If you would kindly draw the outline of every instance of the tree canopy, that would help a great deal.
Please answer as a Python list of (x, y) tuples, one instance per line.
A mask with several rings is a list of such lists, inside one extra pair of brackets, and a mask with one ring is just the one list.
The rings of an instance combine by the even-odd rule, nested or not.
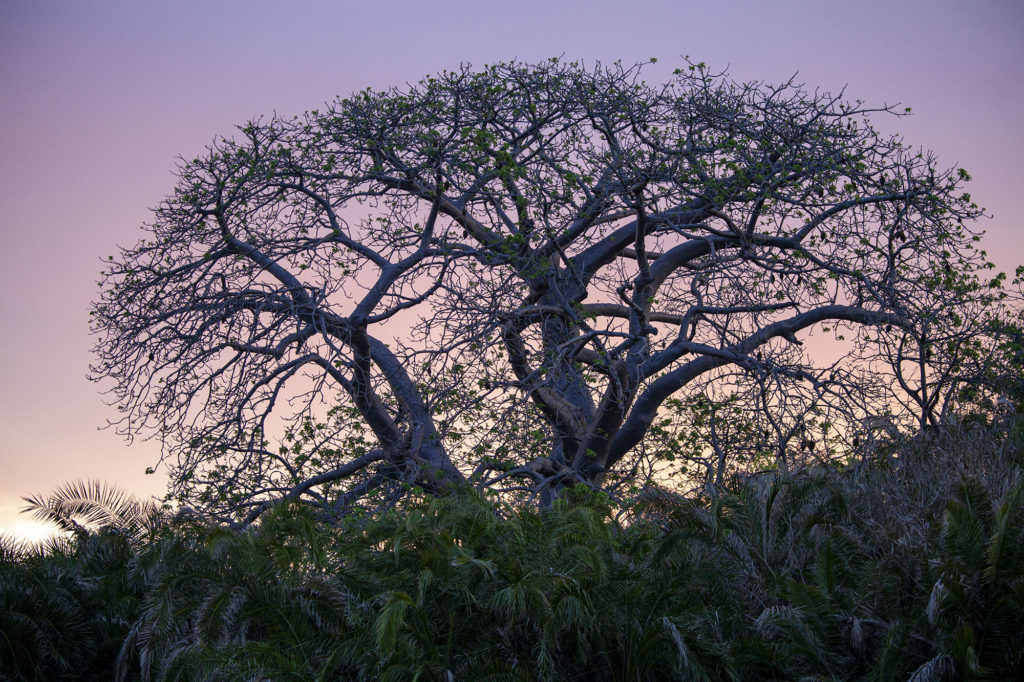
[[(967, 366), (989, 353), (978, 323), (998, 295), (998, 280), (990, 289), (972, 221), (983, 213), (964, 189), (968, 173), (873, 127), (870, 116), (902, 116), (906, 111), (854, 102), (789, 81), (739, 83), (700, 64), (685, 63), (666, 84), (648, 85), (639, 66), (587, 66), (554, 60), (445, 72), (401, 89), (360, 92), (299, 117), (257, 118), (178, 167), (175, 192), (156, 208), (145, 239), (110, 258), (92, 314), (97, 341), (93, 377), (108, 384), (124, 432), (161, 438), (178, 499), (236, 520), (252, 519), (277, 498), (299, 498), (340, 513), (355, 506), (389, 504), (414, 489), (431, 494), (467, 485), (547, 503), (567, 486), (581, 483), (620, 494), (658, 474), (660, 481), (705, 470), (710, 483), (736, 466), (791, 466), (806, 457), (829, 457), (837, 437), (848, 439), (877, 411), (905, 408), (922, 426), (941, 418), (963, 385), (983, 375)], [(811, 333), (841, 338), (842, 356), (817, 362), (803, 345)]]

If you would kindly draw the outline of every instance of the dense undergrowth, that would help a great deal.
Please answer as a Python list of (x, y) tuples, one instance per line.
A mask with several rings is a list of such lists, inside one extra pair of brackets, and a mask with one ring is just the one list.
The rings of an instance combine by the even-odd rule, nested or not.
[(4, 540), (0, 554), (0, 679), (304, 680), (322, 679), (519, 680), (744, 680), (851, 679), (891, 680), (1020, 679), (1024, 674), (1024, 443), (1019, 424), (1014, 428), (948, 431), (930, 442), (900, 442), (853, 466), (812, 468), (789, 475), (763, 474), (745, 479), (714, 499), (686, 500), (655, 488), (629, 510), (615, 507), (601, 496), (579, 489), (548, 512), (496, 508), (473, 496), (423, 501), (389, 513), (327, 525), (295, 506), (271, 510), (256, 527), (242, 533), (187, 520), (150, 525), (111, 521), (99, 530), (79, 529), (64, 540), (32, 549)]

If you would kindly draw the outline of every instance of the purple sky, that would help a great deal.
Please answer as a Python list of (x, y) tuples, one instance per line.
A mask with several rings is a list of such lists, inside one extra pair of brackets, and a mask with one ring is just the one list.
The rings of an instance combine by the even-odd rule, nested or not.
[(16, 525), (20, 494), (45, 491), (74, 478), (99, 477), (141, 493), (160, 493), (164, 481), (142, 473), (157, 458), (155, 443), (125, 444), (111, 432), (96, 429), (114, 414), (85, 376), (90, 358), (87, 313), (102, 259), (118, 244), (134, 244), (150, 208), (172, 189), (175, 156), (192, 156), (214, 137), (258, 114), (297, 114), (357, 89), (402, 84), (465, 61), (477, 65), (515, 58), (531, 62), (552, 56), (632, 63), (656, 56), (660, 62), (646, 73), (651, 82), (681, 63), (681, 54), (729, 69), (735, 78), (779, 81), (795, 73), (810, 86), (835, 91), (846, 85), (848, 98), (913, 106), (914, 116), (878, 126), (903, 133), (908, 142), (935, 150), (945, 165), (962, 165), (975, 176), (971, 194), (996, 217), (984, 223), (990, 255), (1002, 270), (1024, 263), (1021, 114), (1024, 106), (1024, 7), (1018, 0), (962, 2), (940, 0), (833, 2), (825, 0), (740, 2), (727, 0), (634, 2), (544, 0), (415, 2), (286, 2), (206, 0), (173, 2), (25, 0), (0, 3), (0, 321), (0, 529), (27, 530)]

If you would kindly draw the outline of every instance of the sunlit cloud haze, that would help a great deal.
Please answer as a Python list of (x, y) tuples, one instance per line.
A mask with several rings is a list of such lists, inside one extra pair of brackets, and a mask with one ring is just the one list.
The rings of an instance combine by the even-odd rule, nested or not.
[(975, 177), (971, 194), (996, 217), (981, 226), (989, 232), (984, 246), (1001, 270), (1024, 263), (1021, 112), (1024, 108), (1024, 10), (1018, 1), (732, 2), (623, 2), (590, 1), (307, 2), (207, 1), (199, 2), (8, 2), (0, 4), (0, 304), (0, 528), (19, 533), (19, 495), (48, 491), (67, 479), (96, 477), (146, 495), (162, 492), (164, 480), (143, 473), (159, 456), (155, 442), (126, 444), (111, 431), (96, 428), (117, 415), (85, 377), (90, 359), (87, 317), (102, 259), (137, 240), (150, 208), (173, 189), (175, 157), (196, 155), (211, 139), (260, 114), (296, 114), (359, 88), (400, 85), (466, 61), (477, 65), (515, 58), (530, 62), (556, 56), (593, 62), (660, 60), (646, 71), (649, 82), (663, 78), (688, 55), (745, 80), (782, 81), (795, 74), (812, 89), (845, 90), (847, 98), (913, 107), (912, 118), (876, 121), (881, 129), (901, 132), (909, 143), (936, 150), (943, 165), (963, 165)]

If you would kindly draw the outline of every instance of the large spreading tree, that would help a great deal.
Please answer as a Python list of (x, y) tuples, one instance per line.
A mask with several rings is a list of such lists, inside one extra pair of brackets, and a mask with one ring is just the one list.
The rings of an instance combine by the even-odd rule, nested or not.
[[(176, 496), (193, 506), (237, 519), (252, 518), (272, 500), (295, 496), (340, 513), (354, 505), (386, 505), (412, 489), (431, 494), (469, 485), (548, 501), (567, 485), (615, 486), (679, 472), (667, 460), (705, 444), (725, 465), (721, 439), (758, 444), (778, 464), (817, 452), (842, 421), (850, 432), (895, 380), (876, 371), (879, 358), (926, 353), (932, 339), (956, 338), (965, 303), (977, 304), (983, 255), (972, 247), (971, 221), (982, 213), (963, 190), (966, 171), (941, 167), (933, 155), (873, 128), (869, 115), (902, 115), (787, 83), (739, 83), (689, 63), (663, 86), (642, 82), (641, 67), (593, 67), (555, 61), (449, 71), (403, 89), (361, 92), (300, 117), (256, 119), (178, 168), (178, 186), (158, 208), (144, 240), (110, 258), (93, 311), (97, 358), (92, 376), (107, 382), (127, 433), (161, 438)], [(841, 357), (815, 363), (803, 344), (811, 334), (846, 336)]]

